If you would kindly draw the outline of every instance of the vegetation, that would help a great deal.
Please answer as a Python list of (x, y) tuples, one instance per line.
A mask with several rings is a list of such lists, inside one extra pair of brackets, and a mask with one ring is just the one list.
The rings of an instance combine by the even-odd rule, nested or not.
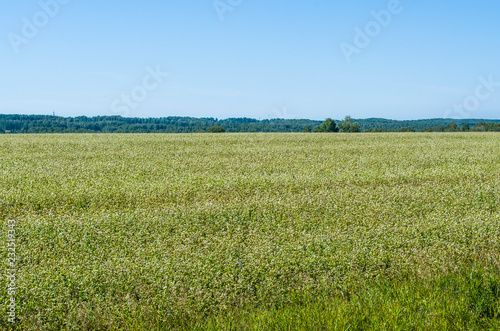
[(346, 116), (344, 120), (340, 123), (339, 127), (341, 132), (346, 132), (355, 133), (360, 132), (360, 127), (358, 123), (356, 122), (352, 123), (352, 119), (350, 116)]
[(321, 121), (317, 121), (302, 119), (278, 119), (258, 120), (246, 118), (233, 118), (222, 120), (211, 118), (172, 117), (160, 118), (126, 118), (118, 116), (77, 117), (71, 118), (35, 115), (0, 115), (0, 133), (154, 133), (193, 133), (210, 132), (211, 127), (222, 127), (228, 132), (308, 132), (306, 128), (314, 128), (315, 132), (385, 132), (410, 132), (421, 131), (456, 132), (456, 127), (460, 127), (460, 131), (500, 131), (500, 120), (488, 122), (481, 120), (470, 119), (464, 120), (438, 119), (407, 121), (399, 121), (373, 118), (353, 120), (349, 115), (342, 121), (330, 123), (329, 131), (321, 131), (326, 129)]
[(314, 130), (314, 132), (318, 132), (329, 133), (338, 132), (339, 130), (339, 128), (337, 128), (335, 121), (334, 122), (331, 118), (327, 118), (321, 125), (316, 127)]
[(210, 132), (213, 133), (223, 133), (227, 131), (221, 126), (215, 126), (211, 128), (210, 127)]
[[(59, 135), (0, 135), (0, 212), (6, 241), (7, 220), (17, 220), (16, 234), (18, 279), (16, 297), (18, 318), (14, 327), (6, 321), (6, 305), (1, 305), (0, 329), (37, 330), (236, 330), (394, 329), (403, 330), (500, 329), (500, 178), (498, 174), (500, 135), (496, 133), (332, 134), (297, 134)], [(7, 302), (7, 286), (0, 286), (0, 302)], [(1, 250), (2, 261), (7, 261), (7, 250)]]
[(454, 122), (450, 122), (446, 127), (445, 131), (448, 132), (458, 132), (459, 130), (459, 126)]
[(0, 133), (118, 133), (187, 133), (210, 132), (213, 127), (222, 127), (228, 132), (303, 132), (306, 126), (313, 127), (322, 123), (320, 121), (276, 119), (262, 121), (246, 118), (233, 118), (222, 120), (211, 118), (172, 117), (160, 118), (128, 118), (117, 116), (108, 116), (64, 118), (65, 117), (30, 115), (0, 115)]

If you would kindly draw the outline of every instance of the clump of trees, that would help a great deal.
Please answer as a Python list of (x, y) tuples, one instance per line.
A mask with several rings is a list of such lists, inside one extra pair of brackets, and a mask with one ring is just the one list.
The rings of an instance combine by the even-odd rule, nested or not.
[(330, 118), (328, 118), (320, 125), (315, 127), (314, 132), (337, 132), (340, 130), (338, 129), (336, 124), (335, 121)]
[(444, 127), (443, 125), (435, 126), (423, 129), (422, 132), (470, 132), (468, 131), (477, 132), (500, 132), (500, 123), (488, 122), (480, 121), (482, 122), (477, 123), (471, 128), (468, 124), (464, 124), (459, 127), (455, 122), (451, 122)]
[(443, 132), (445, 131), (445, 127), (443, 125), (439, 125), (437, 126), (429, 127), (422, 130), (424, 132)]
[(476, 132), (492, 132), (490, 131), (500, 132), (500, 123), (496, 123), (490, 122), (487, 123), (483, 121), (474, 125), (470, 130)]
[[(480, 121), (471, 127), (465, 123), (460, 126), (454, 122), (449, 122), (446, 126), (440, 125), (423, 128), (420, 132), (470, 132), (468, 131), (477, 132), (500, 132), (500, 123)], [(319, 125), (314, 128), (314, 132), (346, 132), (354, 133), (362, 131), (358, 123), (353, 121), (350, 116), (346, 116), (338, 125), (335, 121), (329, 118)], [(364, 130), (363, 132), (370, 132), (374, 133), (385, 132), (417, 132), (417, 130), (410, 126), (397, 129), (373, 128)], [(310, 126), (307, 126), (304, 132), (311, 132)]]
[(320, 126), (315, 127), (314, 132), (353, 132), (351, 133), (361, 132), (359, 124), (357, 122), (353, 123), (351, 116), (346, 116), (344, 120), (337, 126), (336, 122), (330, 118), (326, 119)]
[(223, 133), (227, 131), (221, 126), (213, 126), (215, 127), (211, 127), (210, 130), (211, 133)]
[(457, 132), (459, 131), (459, 127), (455, 122), (451, 122), (446, 126), (445, 131), (448, 132)]
[(346, 116), (342, 121), (339, 126), (341, 132), (348, 132), (355, 133), (360, 132), (360, 127), (358, 123), (356, 122), (353, 123), (352, 120), (351, 116)]

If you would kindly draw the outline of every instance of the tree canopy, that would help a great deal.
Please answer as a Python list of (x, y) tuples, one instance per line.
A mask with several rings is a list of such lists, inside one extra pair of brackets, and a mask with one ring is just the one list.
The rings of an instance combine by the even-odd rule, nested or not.
[(63, 117), (43, 115), (0, 115), (0, 134), (7, 133), (183, 133), (210, 132), (211, 128), (220, 126), (227, 132), (307, 132), (306, 127), (313, 128), (315, 132), (376, 132), (399, 131), (417, 131), (438, 132), (473, 131), (477, 132), (500, 131), (500, 120), (493, 120), (467, 119), (463, 120), (437, 119), (406, 121), (400, 121), (374, 118), (353, 120), (349, 115), (341, 121), (336, 121), (330, 118), (324, 121), (319, 121), (304, 119), (271, 119), (259, 120), (248, 118), (231, 118), (222, 120), (214, 118), (173, 117), (155, 118), (132, 118), (116, 116), (76, 117)]
[(328, 118), (319, 126), (316, 127), (314, 131), (315, 132), (338, 132), (339, 130), (336, 125), (335, 121), (330, 118)]

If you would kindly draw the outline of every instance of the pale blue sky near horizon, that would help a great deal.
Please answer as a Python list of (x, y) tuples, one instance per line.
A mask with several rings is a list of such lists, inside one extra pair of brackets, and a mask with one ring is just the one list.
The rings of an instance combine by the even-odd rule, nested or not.
[[(184, 116), (226, 118), (232, 117), (279, 118), (340, 119), (347, 115), (357, 118), (415, 119), (448, 117), (498, 119), (500, 114), (500, 2), (463, 0), (447, 2), (401, 0), (370, 1), (351, 0), (311, 1), (216, 0), (219, 8), (231, 8), (220, 16), (211, 0), (188, 0), (172, 2), (156, 0), (132, 1), (60, 0), (59, 8), (54, 8), (54, 0), (3, 1), (0, 7), (0, 114), (53, 114), (64, 116), (119, 115), (137, 117)], [(370, 12), (390, 12), (391, 7), (395, 11), (378, 24)], [(348, 61), (340, 46), (348, 44), (358, 48)], [(364, 30), (366, 46), (355, 42), (356, 28)], [(169, 76), (148, 77), (158, 68)], [(37, 29), (36, 33), (26, 27), (26, 22)]]

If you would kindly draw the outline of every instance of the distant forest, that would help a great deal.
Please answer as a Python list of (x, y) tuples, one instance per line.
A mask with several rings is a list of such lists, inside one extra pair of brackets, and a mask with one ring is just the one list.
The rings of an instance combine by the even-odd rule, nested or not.
[[(130, 118), (117, 116), (75, 117), (66, 117), (39, 115), (0, 115), (0, 134), (7, 133), (185, 133), (208, 132), (310, 132), (314, 131), (318, 132), (324, 122), (304, 119), (273, 119), (259, 120), (247, 118), (231, 118), (222, 120), (214, 118), (173, 117), (155, 118)], [(433, 119), (402, 121), (376, 118), (362, 119), (353, 119), (347, 117), (341, 121), (333, 121), (332, 125), (336, 124), (341, 132), (414, 132), (421, 131), (425, 132), (486, 131), (500, 131), (500, 120), (494, 120), (466, 119), (462, 120), (448, 119)], [(355, 131), (342, 129), (347, 127), (355, 128)], [(345, 125), (346, 120), (353, 125)]]

